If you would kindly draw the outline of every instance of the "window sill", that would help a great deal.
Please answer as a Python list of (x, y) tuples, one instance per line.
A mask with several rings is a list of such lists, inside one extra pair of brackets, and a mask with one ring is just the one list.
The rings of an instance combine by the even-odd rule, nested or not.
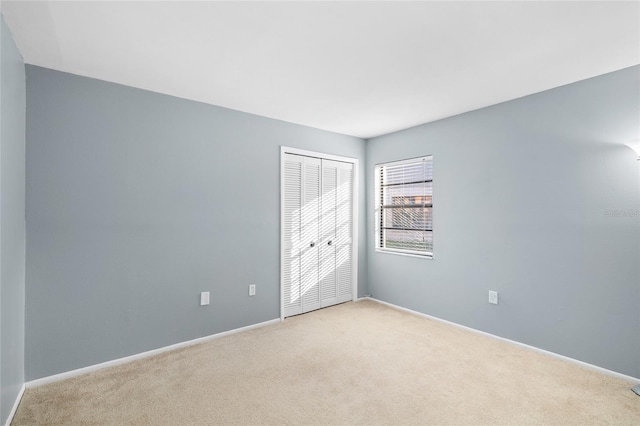
[(423, 255), (419, 254), (409, 253), (399, 251), (380, 249), (376, 249), (375, 251), (379, 253), (389, 254), (403, 256), (419, 258), (426, 259), (433, 259), (433, 255)]

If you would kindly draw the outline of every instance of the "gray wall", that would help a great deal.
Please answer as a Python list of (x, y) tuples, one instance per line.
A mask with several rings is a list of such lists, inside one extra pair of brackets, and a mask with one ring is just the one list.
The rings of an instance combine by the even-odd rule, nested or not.
[[(364, 159), (365, 142), (358, 139), (217, 107), (28, 65), (27, 69), (27, 260), (26, 377), (30, 380), (276, 318), (280, 316), (279, 263), (279, 185), (281, 145)], [(361, 208), (359, 294), (366, 293), (365, 211)], [(211, 306), (199, 307), (199, 292), (211, 291)], [(361, 205), (364, 205), (364, 171), (360, 172)], [(248, 297), (248, 284), (257, 284), (257, 296)]]
[[(434, 260), (427, 260), (375, 252), (373, 237), (368, 242), (368, 289), (375, 298), (640, 378), (640, 273), (638, 264), (640, 191), (638, 179), (638, 163), (633, 152), (619, 143), (640, 137), (640, 67), (635, 67), (374, 139), (367, 141), (368, 232), (373, 232), (373, 167), (377, 163), (430, 154), (434, 156)], [(487, 303), (488, 290), (499, 291), (499, 306)], [(607, 210), (625, 212), (618, 217)]]
[(24, 383), (25, 313), (25, 68), (20, 54), (2, 17), (0, 21), (1, 30), (0, 51), (1, 64), (0, 115), (0, 262), (0, 380), (1, 387), (0, 424), (4, 424)]
[[(365, 159), (365, 144), (362, 140), (207, 105), (27, 65), (27, 266), (26, 377), (34, 379), (274, 318), (279, 316), (279, 145), (290, 146)], [(640, 225), (635, 213), (640, 207), (638, 164), (633, 153), (618, 143), (639, 137), (639, 66), (371, 140), (366, 143), (366, 163), (359, 176), (361, 187), (359, 295), (364, 294), (631, 375), (640, 376)], [(373, 233), (373, 164), (427, 154), (434, 154), (435, 259), (428, 260), (376, 253), (367, 235)], [(199, 291), (211, 291), (212, 305), (198, 307)], [(487, 290), (500, 291), (500, 305), (487, 304)], [(247, 297), (247, 284), (257, 284), (257, 296)]]

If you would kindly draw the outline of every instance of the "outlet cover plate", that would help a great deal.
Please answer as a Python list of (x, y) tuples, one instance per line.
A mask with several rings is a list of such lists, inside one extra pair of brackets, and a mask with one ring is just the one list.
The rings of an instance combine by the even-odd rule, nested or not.
[(490, 304), (498, 304), (498, 292), (496, 291), (489, 291), (489, 300), (488, 300)]
[(249, 296), (255, 296), (256, 290), (256, 285), (249, 285)]
[(210, 292), (201, 292), (200, 297), (200, 306), (209, 305), (210, 301)]

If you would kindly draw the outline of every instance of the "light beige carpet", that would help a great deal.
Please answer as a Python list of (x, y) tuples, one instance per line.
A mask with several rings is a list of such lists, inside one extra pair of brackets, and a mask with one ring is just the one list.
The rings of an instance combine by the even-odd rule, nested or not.
[(371, 301), (345, 304), (288, 319), (279, 324), (245, 332), (62, 381), (26, 390), (12, 425), (224, 425), (387, 424), (398, 425), (421, 424), (555, 424), (640, 425), (640, 398), (630, 391), (630, 383), (584, 369), (572, 364), (478, 334), (396, 310)]

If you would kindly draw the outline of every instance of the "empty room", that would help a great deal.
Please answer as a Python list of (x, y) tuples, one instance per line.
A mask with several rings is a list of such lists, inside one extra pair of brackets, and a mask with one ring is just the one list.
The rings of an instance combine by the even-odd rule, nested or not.
[(347, 425), (640, 424), (640, 1), (411, 1), (0, 1), (1, 6), (0, 177), (0, 425)]

